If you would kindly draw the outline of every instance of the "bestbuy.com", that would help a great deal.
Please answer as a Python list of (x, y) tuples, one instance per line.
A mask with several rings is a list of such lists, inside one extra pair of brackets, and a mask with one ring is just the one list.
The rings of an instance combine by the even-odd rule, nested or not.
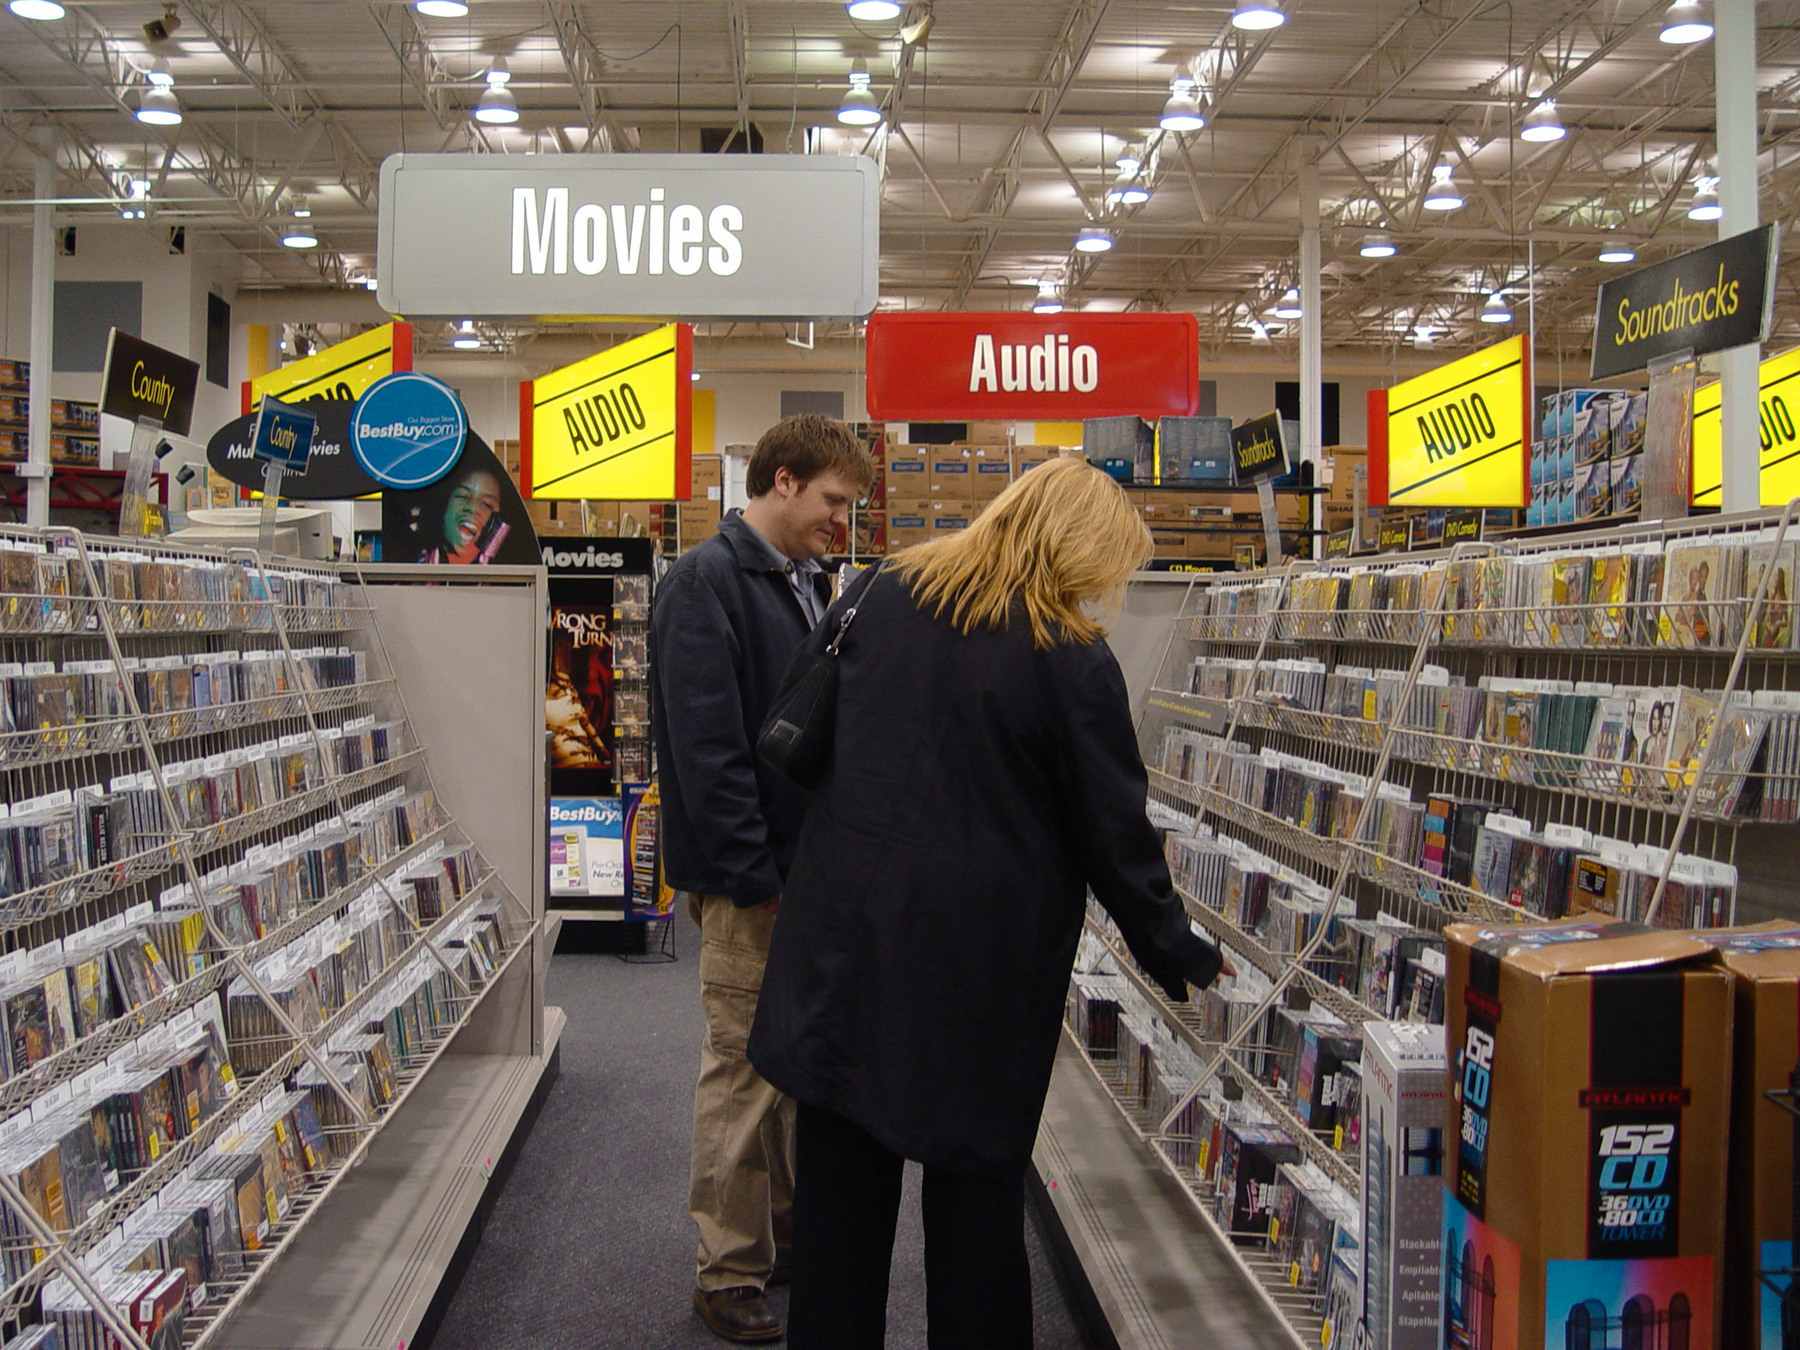
[(417, 440), (436, 439), (456, 435), (459, 429), (458, 424), (452, 421), (439, 422), (426, 422), (411, 424), (396, 422), (382, 426), (358, 425), (356, 429), (358, 437), (365, 440), (374, 439), (398, 439)]
[(615, 804), (589, 805), (577, 807), (552, 807), (551, 826), (571, 824), (619, 824), (622, 817), (621, 809)]

